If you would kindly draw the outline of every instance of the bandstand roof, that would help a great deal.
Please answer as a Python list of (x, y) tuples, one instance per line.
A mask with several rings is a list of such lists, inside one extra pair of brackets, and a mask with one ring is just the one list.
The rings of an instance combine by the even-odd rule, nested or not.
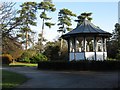
[(82, 24), (71, 31), (63, 35), (62, 34), (62, 38), (66, 39), (72, 37), (82, 37), (86, 36), (87, 37), (91, 36), (94, 37), (94, 36), (98, 37), (102, 36), (103, 37), (110, 37), (112, 34), (101, 29), (93, 24), (89, 21), (88, 20), (84, 20), (84, 22)]

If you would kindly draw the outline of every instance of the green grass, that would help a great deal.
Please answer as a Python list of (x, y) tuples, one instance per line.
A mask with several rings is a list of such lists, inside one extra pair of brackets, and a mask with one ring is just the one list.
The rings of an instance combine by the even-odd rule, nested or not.
[[(4, 70), (2, 70), (2, 88), (14, 88), (19, 85), (23, 83), (29, 79), (25, 76), (17, 73)], [(0, 83), (0, 85), (1, 85), (1, 84)]]
[(31, 67), (36, 67), (37, 65), (38, 64), (26, 63), (15, 62), (10, 64), (9, 65), (9, 66), (14, 67), (24, 67), (22, 66)]

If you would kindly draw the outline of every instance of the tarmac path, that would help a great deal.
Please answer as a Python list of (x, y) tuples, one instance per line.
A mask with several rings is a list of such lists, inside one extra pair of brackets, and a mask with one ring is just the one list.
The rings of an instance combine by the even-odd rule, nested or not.
[(49, 71), (41, 70), (37, 70), (37, 67), (3, 67), (5, 68), (1, 68), (3, 69), (15, 72), (20, 73), (28, 77), (29, 79), (29, 80), (18, 87), (16, 88), (118, 88), (118, 85), (120, 88), (120, 79), (118, 75), (119, 75), (117, 71), (115, 72), (102, 72), (86, 71)]

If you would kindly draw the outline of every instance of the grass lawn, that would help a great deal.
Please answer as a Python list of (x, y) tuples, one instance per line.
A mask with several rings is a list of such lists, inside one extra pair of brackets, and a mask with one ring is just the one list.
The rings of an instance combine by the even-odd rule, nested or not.
[(36, 67), (37, 65), (38, 64), (27, 63), (15, 62), (10, 64), (9, 65), (9, 66), (14, 67), (24, 66), (29, 67)]
[(13, 88), (23, 83), (29, 79), (25, 76), (17, 73), (4, 70), (2, 70), (2, 88)]

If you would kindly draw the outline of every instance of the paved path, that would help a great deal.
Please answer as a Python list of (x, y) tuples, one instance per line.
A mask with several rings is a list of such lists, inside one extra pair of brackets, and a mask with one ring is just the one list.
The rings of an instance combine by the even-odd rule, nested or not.
[(118, 76), (118, 72), (100, 72), (84, 71), (47, 71), (37, 70), (37, 68), (35, 67), (11, 67), (7, 68), (2, 68), (10, 71), (12, 71), (24, 74), (25, 75), (29, 78), (31, 78), (28, 81), (18, 87), (19, 88), (117, 88), (118, 86), (118, 79), (119, 79)]

